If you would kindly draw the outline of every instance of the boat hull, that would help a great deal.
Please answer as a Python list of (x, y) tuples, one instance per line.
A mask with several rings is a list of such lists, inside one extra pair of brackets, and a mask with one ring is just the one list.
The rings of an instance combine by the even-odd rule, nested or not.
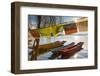
[(62, 59), (64, 59), (69, 58), (82, 49), (83, 42), (79, 42), (79, 43), (73, 46), (66, 48), (60, 50), (61, 58)]
[(53, 54), (52, 54), (50, 58), (49, 56), (49, 59), (53, 59), (57, 58), (61, 55), (59, 51), (61, 50), (59, 49), (70, 47), (74, 45), (76, 43), (73, 42), (69, 44), (64, 46), (58, 47), (59, 48), (50, 49)]

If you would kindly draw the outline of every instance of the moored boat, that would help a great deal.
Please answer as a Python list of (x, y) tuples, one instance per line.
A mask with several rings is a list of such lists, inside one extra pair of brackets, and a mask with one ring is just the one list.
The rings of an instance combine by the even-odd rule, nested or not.
[(77, 44), (66, 48), (60, 49), (61, 59), (65, 59), (70, 57), (74, 55), (76, 53), (82, 49), (83, 42), (81, 42), (77, 43)]
[(63, 46), (63, 44), (67, 41), (57, 41), (52, 43), (41, 45), (39, 45), (39, 46), (36, 51), (33, 47), (32, 52), (32, 59), (35, 59), (33, 58), (42, 54), (50, 51), (49, 49), (56, 48), (62, 46)]
[(50, 59), (54, 59), (61, 55), (59, 51), (60, 51), (60, 49), (67, 47), (73, 46), (75, 43), (76, 42), (73, 42), (67, 45), (58, 47), (59, 48), (50, 49), (53, 54), (48, 58)]

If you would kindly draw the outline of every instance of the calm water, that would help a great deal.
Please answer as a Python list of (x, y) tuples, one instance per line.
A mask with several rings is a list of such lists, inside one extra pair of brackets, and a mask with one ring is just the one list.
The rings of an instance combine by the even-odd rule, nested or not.
[[(61, 36), (57, 37), (53, 37), (49, 38), (43, 37), (40, 39), (40, 44), (42, 44), (40, 45), (45, 44), (56, 41), (65, 41), (67, 42), (63, 44), (66, 45), (67, 45), (72, 42), (78, 43), (79, 42), (84, 42), (84, 45), (81, 47), (84, 48), (73, 56), (69, 58), (72, 59), (73, 59), (77, 58), (75, 59), (80, 58), (88, 58), (88, 42), (87, 44), (88, 40), (88, 34), (86, 33), (79, 33), (77, 34), (71, 35)], [(37, 57), (39, 58), (36, 59), (41, 60), (48, 60), (48, 56), (49, 58), (52, 54), (52, 52), (48, 52), (46, 53), (45, 53)]]

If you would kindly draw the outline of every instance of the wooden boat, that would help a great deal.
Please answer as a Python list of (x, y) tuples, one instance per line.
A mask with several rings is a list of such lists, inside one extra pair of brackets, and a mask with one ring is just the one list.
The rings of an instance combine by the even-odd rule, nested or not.
[(83, 42), (80, 42), (75, 45), (65, 48), (64, 48), (60, 50), (61, 58), (61, 59), (65, 59), (70, 57), (82, 49)]
[(72, 46), (76, 43), (74, 42), (70, 43), (68, 45), (62, 46), (56, 48), (50, 49), (53, 53), (61, 49), (67, 47)]
[(51, 57), (47, 58), (50, 59), (54, 59), (61, 55), (59, 51), (60, 51), (60, 49), (67, 47), (73, 46), (75, 43), (73, 42), (67, 45), (56, 48), (52, 49), (50, 49), (53, 54), (52, 53)]
[(62, 46), (63, 46), (63, 44), (67, 41), (57, 41), (52, 43), (41, 45), (39, 45), (39, 47), (37, 51), (39, 56), (41, 54), (42, 54), (46, 52), (47, 52), (51, 51), (48, 49), (56, 48)]
[(57, 41), (52, 43), (41, 45), (39, 45), (39, 49), (38, 47), (36, 51), (33, 47), (32, 52), (32, 58), (33, 60), (35, 56), (36, 57), (42, 54), (50, 51), (49, 49), (56, 48), (62, 46), (63, 46), (63, 44), (67, 41)]

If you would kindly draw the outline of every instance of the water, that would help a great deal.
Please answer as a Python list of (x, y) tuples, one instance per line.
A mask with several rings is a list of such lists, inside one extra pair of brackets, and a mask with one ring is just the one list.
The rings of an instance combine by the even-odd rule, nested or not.
[[(75, 42), (77, 44), (79, 42), (84, 42), (83, 46), (82, 47), (83, 49), (82, 50), (78, 52), (74, 55), (71, 57), (69, 58), (72, 59), (84, 58), (88, 58), (88, 34), (86, 33), (76, 33), (78, 34), (68, 35), (62, 36), (49, 38), (43, 37), (40, 39), (40, 44), (42, 44), (40, 45), (45, 44), (56, 41), (65, 41), (67, 42), (63, 44), (66, 45), (72, 42)], [(52, 52), (49, 52), (42, 54), (37, 57), (38, 60), (48, 60), (48, 59), (52, 54)]]

